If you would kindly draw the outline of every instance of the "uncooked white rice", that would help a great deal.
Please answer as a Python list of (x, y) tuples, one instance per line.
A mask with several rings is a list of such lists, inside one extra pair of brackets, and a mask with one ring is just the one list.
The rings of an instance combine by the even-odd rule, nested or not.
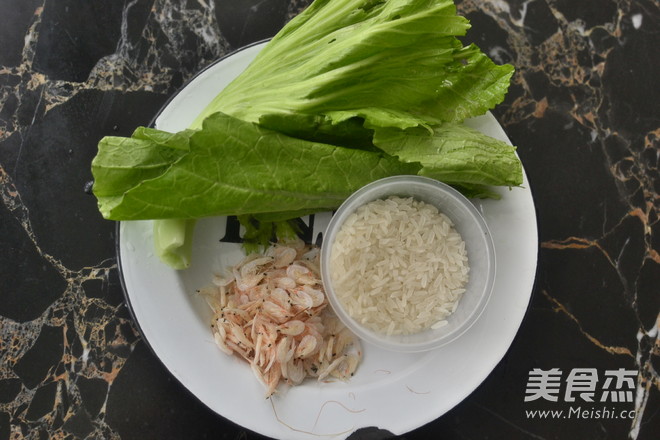
[(380, 199), (363, 205), (348, 217), (337, 234), (331, 250), (330, 265), (332, 282), (338, 298), (349, 315), (365, 326), (379, 332), (389, 334), (411, 334), (430, 328), (439, 328), (447, 324), (446, 318), (455, 311), (468, 279), (469, 267), (465, 243), (449, 218), (432, 205), (414, 199), (393, 196), (387, 199)]

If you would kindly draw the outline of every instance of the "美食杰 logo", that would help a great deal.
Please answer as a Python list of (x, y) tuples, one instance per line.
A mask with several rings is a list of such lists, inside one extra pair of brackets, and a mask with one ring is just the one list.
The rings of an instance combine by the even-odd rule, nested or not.
[(595, 368), (574, 368), (565, 374), (560, 368), (543, 369), (535, 368), (529, 371), (525, 391), (524, 402), (542, 401), (556, 403), (569, 403), (569, 408), (530, 409), (526, 411), (527, 418), (584, 419), (635, 419), (635, 409), (623, 408), (617, 404), (626, 403), (634, 403), (636, 391), (635, 379), (638, 375), (638, 371), (621, 368), (600, 372)]

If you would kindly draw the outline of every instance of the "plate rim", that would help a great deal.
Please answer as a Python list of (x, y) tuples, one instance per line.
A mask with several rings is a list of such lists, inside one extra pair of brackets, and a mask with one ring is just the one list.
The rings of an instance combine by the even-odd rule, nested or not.
[[(139, 333), (142, 341), (158, 362), (170, 376), (174, 378), (187, 394), (191, 396), (213, 413), (236, 426), (255, 432), (255, 431), (238, 424), (214, 410), (188, 388), (181, 380), (165, 363), (158, 354), (148, 339), (136, 314), (129, 294), (123, 267), (121, 253), (121, 221), (115, 221), (115, 242), (114, 244), (119, 282), (126, 307), (136, 329)], [(228, 52), (213, 61), (198, 71), (173, 92), (160, 107), (156, 113), (148, 123), (148, 127), (155, 127), (156, 121), (173, 100), (193, 81), (207, 71), (226, 59), (234, 55), (250, 48), (267, 42), (270, 38), (258, 40)]]

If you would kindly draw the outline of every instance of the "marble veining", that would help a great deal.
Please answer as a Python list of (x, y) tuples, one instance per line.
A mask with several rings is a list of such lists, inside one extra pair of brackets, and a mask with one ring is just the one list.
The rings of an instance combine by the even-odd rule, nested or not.
[[(159, 409), (158, 397), (174, 406), (185, 430), (198, 438), (223, 431), (237, 438), (260, 438), (211, 414), (177, 387), (148, 353), (123, 300), (114, 250), (114, 226), (99, 217), (92, 197), (83, 192), (98, 139), (107, 134), (129, 134), (136, 125), (146, 124), (170, 95), (200, 69), (231, 50), (271, 35), (309, 3), (304, 0), (248, 0), (235, 2), (148, 0), (109, 2), (26, 0), (0, 20), (0, 183), (0, 231), (5, 252), (0, 259), (0, 438), (112, 439), (183, 436), (158, 425), (160, 418), (140, 405), (143, 398)], [(507, 100), (494, 111), (522, 158), (538, 208), (540, 249), (537, 282), (528, 316), (509, 354), (475, 393), (446, 416), (405, 436), (412, 439), (443, 433), (449, 438), (485, 438), (472, 421), (483, 421), (488, 433), (501, 432), (501, 438), (556, 438), (556, 426), (525, 418), (522, 402), (527, 372), (533, 368), (622, 367), (637, 370), (633, 420), (571, 421), (568, 438), (653, 438), (660, 425), (660, 297), (659, 208), (660, 108), (659, 84), (660, 6), (654, 0), (488, 0), (460, 0), (457, 7), (474, 25), (468, 36), (498, 62), (514, 64), (516, 71)]]
[[(35, 247), (46, 264), (55, 268), (66, 285), (57, 298), (37, 319), (21, 322), (4, 317), (0, 317), (0, 350), (2, 362), (0, 366), (0, 377), (5, 383), (14, 381), (16, 389), (12, 401), (0, 403), (0, 411), (18, 416), (20, 423), (11, 424), (11, 438), (29, 438), (28, 433), (37, 431), (50, 432), (53, 437), (64, 436), (67, 422), (83, 411), (80, 383), (83, 379), (103, 381), (109, 389), (139, 338), (137, 333), (122, 303), (114, 305), (102, 299), (86, 294), (86, 286), (93, 281), (100, 281), (102, 290), (108, 285), (110, 273), (116, 270), (115, 259), (104, 260), (96, 266), (73, 270), (68, 269), (54, 256), (41, 252), (31, 227), (28, 210), (22, 203), (19, 195), (7, 174), (0, 169), (0, 181), (3, 191), (3, 202), (20, 224), (25, 235)], [(56, 383), (55, 393), (51, 400), (53, 406), (37, 409), (33, 404), (39, 394), (50, 388)], [(94, 431), (100, 435), (113, 431), (103, 422), (105, 401), (93, 421)], [(42, 355), (42, 351), (50, 351), (56, 348), (54, 362), (49, 363)]]

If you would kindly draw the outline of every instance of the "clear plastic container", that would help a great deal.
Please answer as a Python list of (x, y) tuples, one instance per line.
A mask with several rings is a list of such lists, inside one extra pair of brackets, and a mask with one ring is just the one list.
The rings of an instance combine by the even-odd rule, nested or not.
[[(442, 346), (456, 339), (473, 325), (485, 309), (493, 288), (495, 273), (495, 255), (493, 241), (486, 223), (477, 209), (466, 197), (450, 186), (429, 178), (417, 176), (396, 176), (382, 179), (369, 184), (352, 194), (339, 208), (331, 220), (324, 235), (321, 251), (321, 267), (322, 279), (329, 302), (342, 322), (363, 340), (389, 350), (403, 352), (418, 352), (431, 350)], [(425, 330), (417, 333), (405, 335), (388, 335), (376, 332), (363, 326), (351, 317), (343, 308), (338, 299), (330, 277), (329, 258), (336, 235), (349, 215), (360, 206), (375, 200), (386, 198), (393, 195), (413, 198), (435, 206), (452, 220), (456, 229), (465, 241), (470, 269), (468, 283), (455, 311), (445, 319), (449, 322), (441, 328)]]

